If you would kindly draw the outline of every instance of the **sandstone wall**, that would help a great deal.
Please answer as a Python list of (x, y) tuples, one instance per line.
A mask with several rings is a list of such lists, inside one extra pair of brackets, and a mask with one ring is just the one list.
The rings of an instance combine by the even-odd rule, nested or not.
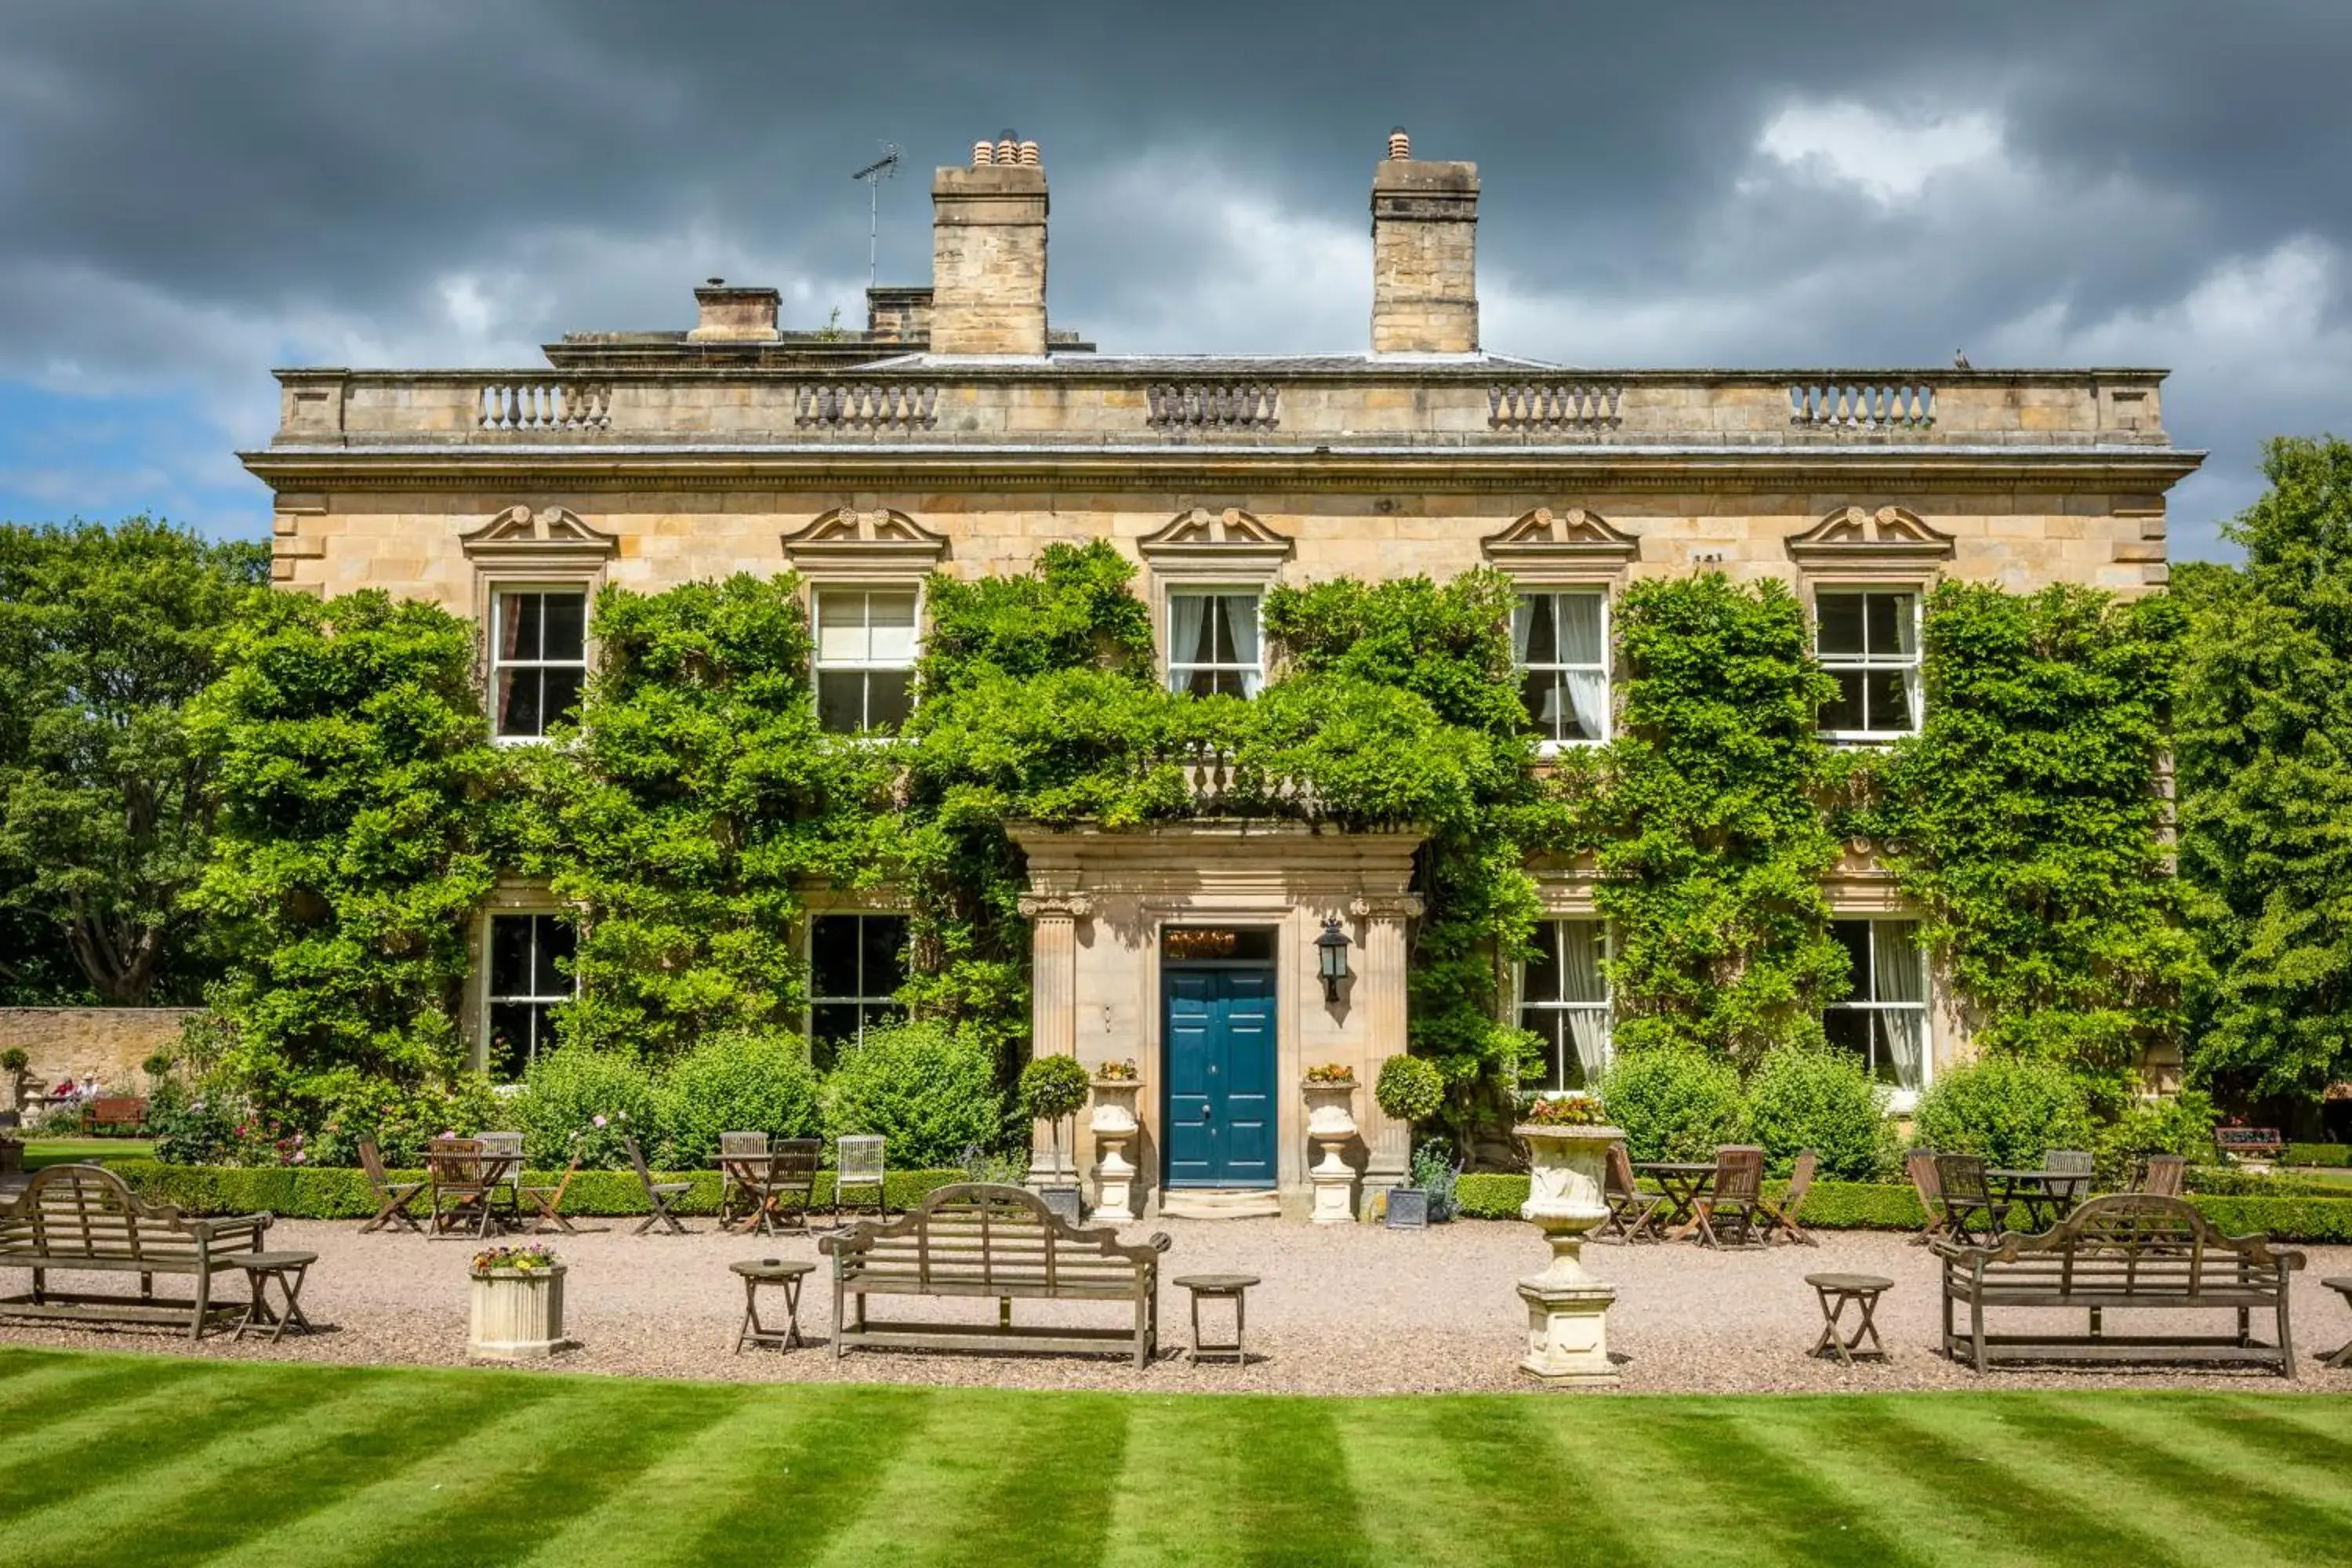
[(0, 1007), (0, 1048), (21, 1047), (28, 1053), (31, 1082), (46, 1086), (68, 1077), (94, 1076), (108, 1093), (144, 1093), (146, 1080), (139, 1064), (177, 1042), (184, 1019), (201, 1010), (191, 1008), (86, 1008)]

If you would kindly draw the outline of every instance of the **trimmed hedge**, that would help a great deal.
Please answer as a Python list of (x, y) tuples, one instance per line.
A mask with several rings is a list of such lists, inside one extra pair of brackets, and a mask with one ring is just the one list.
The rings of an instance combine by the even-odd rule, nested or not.
[[(2282, 1242), (2352, 1243), (2352, 1197), (2252, 1197), (2193, 1195), (2190, 1201), (2222, 1230), (2231, 1235), (2262, 1234)], [(1805, 1202), (1801, 1222), (1809, 1228), (1919, 1230), (1926, 1217), (1914, 1190), (1907, 1185), (1819, 1181), (1813, 1185)], [(1467, 1217), (1516, 1220), (1529, 1188), (1527, 1175), (1482, 1172), (1461, 1176), (1456, 1193), (1459, 1210)], [(1778, 1194), (1784, 1184), (1767, 1183), (1767, 1190)]]
[(2283, 1164), (2318, 1167), (2352, 1167), (2352, 1144), (2289, 1142), (2284, 1148), (2279, 1162)]
[[(286, 1218), (341, 1219), (372, 1217), (377, 1207), (363, 1172), (336, 1168), (252, 1168), (168, 1165), (153, 1161), (110, 1162), (110, 1167), (145, 1199), (170, 1203), (194, 1215), (226, 1215), (267, 1211)], [(583, 1170), (573, 1174), (562, 1208), (566, 1215), (629, 1215), (647, 1213), (644, 1193), (634, 1173)], [(913, 1206), (935, 1188), (964, 1179), (961, 1171), (889, 1171), (886, 1183), (887, 1202), (895, 1210)], [(719, 1172), (656, 1173), (656, 1181), (688, 1180), (692, 1186), (677, 1206), (682, 1214), (715, 1214), (720, 1187)], [(815, 1200), (821, 1206), (832, 1203), (834, 1173), (819, 1172)], [(525, 1171), (525, 1184), (552, 1185), (562, 1179), (562, 1172)], [(422, 1171), (391, 1172), (394, 1181), (423, 1181)], [(425, 1195), (420, 1194), (416, 1212), (424, 1212)]]

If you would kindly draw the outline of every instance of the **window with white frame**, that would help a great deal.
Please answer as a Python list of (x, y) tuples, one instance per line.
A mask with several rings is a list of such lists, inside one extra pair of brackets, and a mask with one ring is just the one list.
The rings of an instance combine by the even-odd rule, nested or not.
[(1606, 741), (1609, 733), (1610, 709), (1607, 595), (1599, 591), (1521, 592), (1513, 609), (1512, 629), (1515, 661), (1520, 670), (1522, 703), (1542, 745), (1548, 748), (1569, 742)]
[(1254, 697), (1263, 685), (1263, 665), (1259, 627), (1259, 595), (1255, 590), (1172, 591), (1168, 596), (1169, 626), (1167, 676), (1169, 689), (1201, 696), (1221, 693)]
[(1594, 1089), (1610, 1058), (1611, 1005), (1603, 964), (1608, 955), (1605, 922), (1592, 919), (1562, 919), (1539, 921), (1533, 935), (1533, 954), (1521, 965), (1519, 1026), (1539, 1037), (1542, 1065), (1536, 1081), (1521, 1083), (1542, 1091)]
[(904, 1013), (895, 996), (907, 979), (908, 918), (894, 914), (852, 913), (816, 915), (810, 922), (811, 1013), (810, 1034), (818, 1064), (828, 1065), (842, 1046), (861, 1043), (867, 1029), (898, 1019)]
[(571, 970), (576, 952), (576, 931), (571, 916), (552, 913), (493, 913), (488, 919), (488, 965), (484, 1067), (492, 1079), (505, 1083), (520, 1080), (534, 1057), (555, 1047), (552, 1009), (576, 997), (576, 978)]
[(820, 729), (835, 733), (892, 733), (901, 728), (912, 710), (914, 669), (918, 649), (918, 594), (913, 588), (819, 588), (814, 595), (815, 680)]
[(507, 741), (541, 738), (554, 725), (575, 719), (586, 668), (585, 634), (587, 596), (583, 589), (499, 589), (493, 594), (491, 675), (497, 736)]
[(1922, 698), (1919, 639), (1920, 598), (1916, 593), (1872, 590), (1821, 590), (1815, 595), (1817, 652), (1824, 671), (1838, 682), (1839, 695), (1819, 711), (1818, 727), (1829, 739), (1866, 742), (1916, 733), (1920, 726)]
[(1847, 953), (1851, 988), (1848, 998), (1825, 1008), (1823, 1026), (1832, 1046), (1859, 1054), (1871, 1077), (1907, 1097), (1925, 1088), (1929, 1073), (1928, 978), (1926, 954), (1917, 939), (1917, 921), (1892, 919), (1833, 920), (1832, 934)]

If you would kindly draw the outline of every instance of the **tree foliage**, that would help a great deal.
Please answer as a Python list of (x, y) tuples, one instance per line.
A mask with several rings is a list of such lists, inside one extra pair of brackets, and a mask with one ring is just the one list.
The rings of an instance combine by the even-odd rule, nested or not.
[(2242, 568), (2201, 567), (2181, 574), (2192, 629), (2179, 679), (2178, 752), (2181, 871), (2197, 896), (2196, 922), (2213, 973), (2193, 1067), (2204, 1079), (2248, 1092), (2317, 1097), (2329, 1083), (2352, 1079), (2352, 443), (2334, 438), (2274, 440), (2265, 455), (2270, 490), (2224, 531), (2246, 553)]
[(22, 934), (0, 956), (0, 987), (27, 1000), (76, 1000), (82, 986), (105, 1004), (139, 1005), (159, 995), (186, 1001), (205, 975), (194, 922), (183, 900), (204, 872), (216, 805), (214, 761), (192, 740), (185, 706), (221, 674), (233, 624), (268, 577), (268, 550), (251, 542), (208, 542), (190, 531), (141, 516), (114, 526), (0, 527), (0, 931)]

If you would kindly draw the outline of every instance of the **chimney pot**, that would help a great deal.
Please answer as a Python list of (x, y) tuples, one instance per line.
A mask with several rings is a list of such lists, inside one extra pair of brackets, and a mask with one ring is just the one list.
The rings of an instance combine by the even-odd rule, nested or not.
[(985, 139), (980, 139), (972, 144), (971, 165), (976, 168), (990, 166), (993, 163), (993, 144)]
[(1041, 161), (1039, 143), (1034, 140), (1026, 140), (1019, 143), (1019, 162), (1022, 166), (1028, 167), (1039, 166)]
[(1016, 165), (1019, 160), (1019, 145), (1013, 132), (1008, 129), (1000, 137), (995, 148), (995, 163), (1000, 165)]
[(1408, 160), (1411, 156), (1410, 136), (1404, 127), (1399, 126), (1392, 129), (1388, 137), (1388, 158), (1391, 160)]

